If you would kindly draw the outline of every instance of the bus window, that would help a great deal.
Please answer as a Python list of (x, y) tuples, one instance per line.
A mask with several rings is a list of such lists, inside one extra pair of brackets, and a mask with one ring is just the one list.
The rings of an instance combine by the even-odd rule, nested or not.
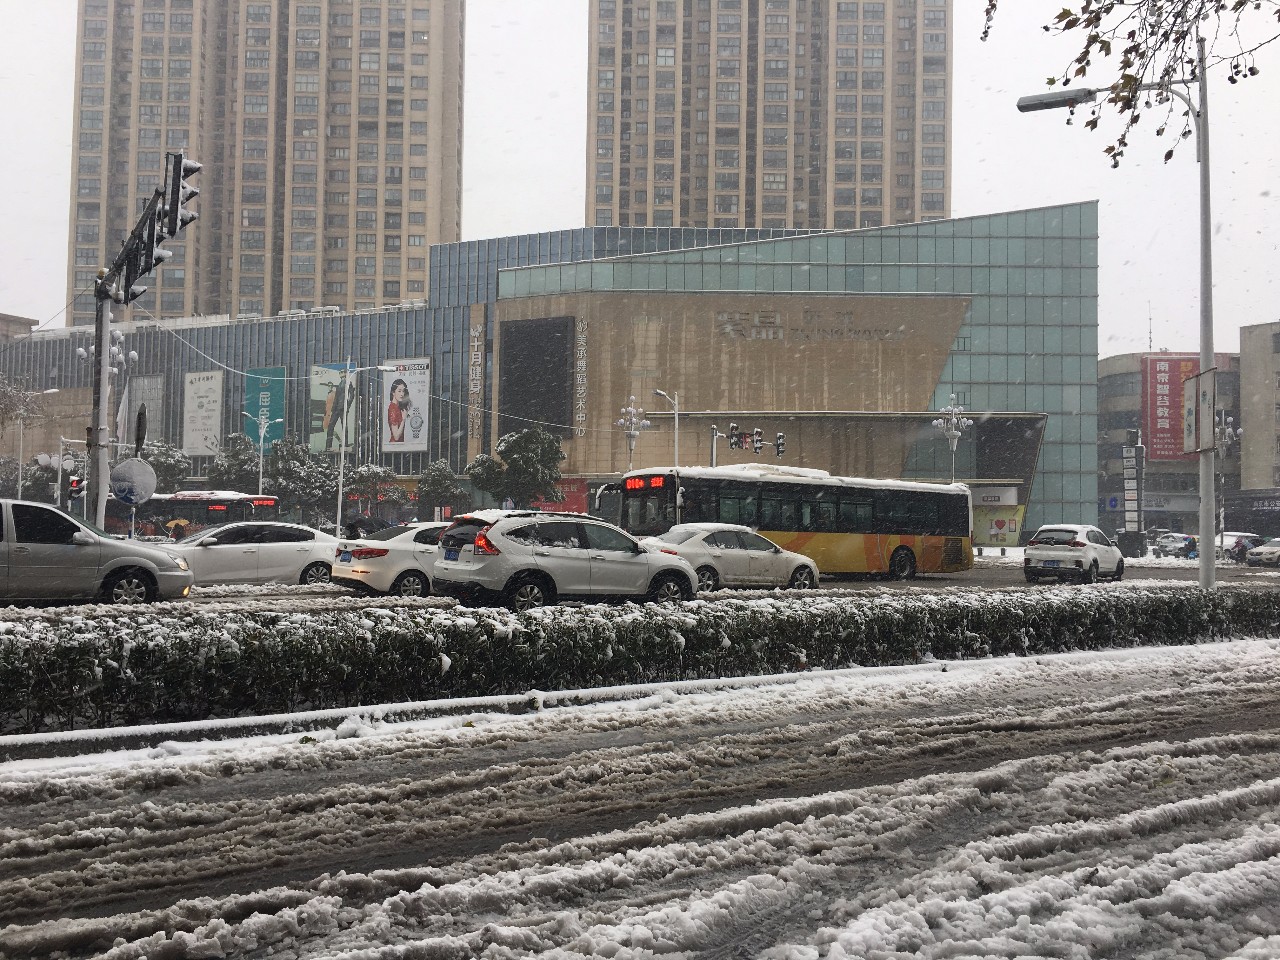
[(800, 505), (800, 517), (799, 528), (804, 531), (815, 531), (834, 532), (836, 528), (836, 505), (830, 502), (822, 501), (802, 501)]
[(768, 530), (791, 531), (798, 530), (797, 501), (767, 495), (763, 495), (761, 499), (761, 509), (760, 528)]
[(869, 501), (862, 501), (840, 500), (838, 507), (838, 517), (836, 523), (836, 529), (840, 532), (856, 532), (867, 531), (871, 530), (872, 506)]

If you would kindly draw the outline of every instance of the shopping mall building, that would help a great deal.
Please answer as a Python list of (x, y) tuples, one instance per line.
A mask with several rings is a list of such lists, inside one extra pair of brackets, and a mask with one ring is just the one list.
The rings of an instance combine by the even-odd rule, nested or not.
[[(597, 227), (431, 247), (428, 300), (350, 314), (327, 308), (269, 319), (209, 317), (174, 320), (132, 316), (117, 326), (137, 358), (121, 365), (129, 386), (120, 422), (129, 437), (139, 403), (147, 404), (149, 432), (184, 447), (201, 477), (227, 434), (244, 433), (258, 441), (258, 418), (274, 422), (265, 436), (309, 436), (313, 450), (335, 452), (332, 409), (343, 366), (361, 368), (352, 378), (347, 462), (381, 462), (408, 479), (439, 458), (458, 471), (504, 434), (537, 423), (562, 436), (568, 504), (586, 509), (592, 488), (633, 466), (765, 461), (860, 476), (965, 481), (974, 491), (978, 543), (1011, 543), (1043, 521), (1097, 521), (1097, 204), (1089, 202), (952, 220), (837, 232)], [(65, 329), (35, 334), (0, 353), (0, 372), (35, 390), (59, 390), (45, 422), (27, 425), (27, 453), (85, 434), (92, 372), (76, 351), (91, 344), (90, 330)], [(971, 420), (953, 451), (935, 421), (953, 396)], [(616, 421), (633, 396), (652, 426), (632, 438)], [(760, 451), (729, 448), (730, 424), (765, 441)], [(394, 390), (410, 401), (398, 414), (388, 403)]]

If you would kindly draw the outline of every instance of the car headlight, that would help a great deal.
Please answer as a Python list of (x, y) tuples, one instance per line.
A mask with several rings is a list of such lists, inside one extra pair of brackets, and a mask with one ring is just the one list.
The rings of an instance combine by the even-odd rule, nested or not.
[(189, 565), (185, 558), (186, 557), (171, 554), (167, 555), (174, 561), (179, 570), (185, 571), (189, 570)]

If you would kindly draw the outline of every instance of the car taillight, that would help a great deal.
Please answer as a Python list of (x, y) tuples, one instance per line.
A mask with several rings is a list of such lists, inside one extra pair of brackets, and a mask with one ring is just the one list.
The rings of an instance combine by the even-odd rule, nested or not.
[(659, 548), (659, 552), (670, 555), (675, 556), (679, 556), (678, 552), (672, 549), (666, 548)]
[(1073, 539), (1067, 546), (1078, 548), (1083, 548), (1087, 546), (1087, 542), (1081, 541), (1077, 539)]
[(1037, 546), (1042, 544), (1041, 540), (1033, 538), (1034, 539), (1029, 540), (1027, 546)]
[(500, 550), (489, 540), (483, 530), (476, 535), (473, 546), (473, 553), (476, 555), (484, 555), (495, 556), (500, 554)]
[(362, 560), (383, 557), (389, 554), (389, 550), (382, 548), (358, 548), (351, 551), (352, 558), (358, 560)]

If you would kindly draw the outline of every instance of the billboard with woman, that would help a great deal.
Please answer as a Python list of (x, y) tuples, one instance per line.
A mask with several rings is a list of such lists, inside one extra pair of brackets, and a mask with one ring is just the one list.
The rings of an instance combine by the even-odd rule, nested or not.
[(431, 381), (431, 358), (426, 358), (385, 360), (383, 365), (395, 368), (382, 373), (381, 418), (382, 449), (384, 453), (406, 452), (421, 452), (429, 450), (428, 416)]

